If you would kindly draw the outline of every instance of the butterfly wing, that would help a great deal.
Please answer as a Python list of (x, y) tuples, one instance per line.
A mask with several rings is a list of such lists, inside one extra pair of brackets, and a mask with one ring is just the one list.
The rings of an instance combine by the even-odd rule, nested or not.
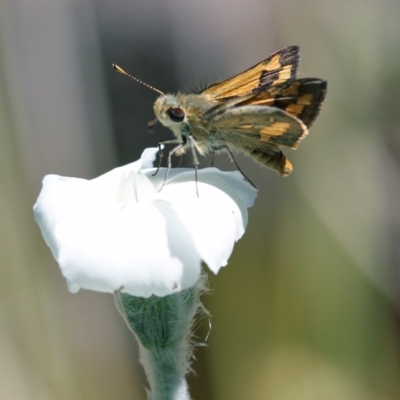
[(318, 115), (323, 102), (325, 100), (327, 88), (327, 81), (315, 78), (304, 78), (273, 87), (266, 90), (261, 89), (254, 96), (250, 96), (242, 102), (236, 103), (236, 106), (253, 105), (260, 105), (276, 107), (285, 111), (292, 116), (299, 119), (309, 128), (312, 124)]
[(254, 145), (256, 141), (260, 146), (266, 143), (275, 146), (281, 145), (292, 148), (296, 148), (299, 142), (308, 132), (306, 125), (300, 120), (292, 116), (280, 108), (258, 105), (242, 105), (244, 106), (233, 107), (219, 115), (215, 116), (210, 123), (211, 132), (215, 132), (219, 139), (224, 138), (228, 138), (224, 141), (231, 142), (236, 148), (240, 140), (250, 140)]
[(295, 46), (290, 46), (273, 54), (265, 60), (245, 71), (231, 78), (208, 88), (200, 93), (205, 99), (214, 101), (214, 105), (202, 114), (198, 122), (190, 125), (200, 128), (194, 130), (194, 138), (215, 151), (233, 147), (247, 154), (264, 166), (273, 169), (283, 176), (289, 175), (293, 167), (280, 150), (280, 145), (296, 149), (300, 142), (308, 133), (308, 129), (316, 118), (326, 95), (326, 81), (314, 78), (296, 79), (297, 70), (299, 61), (299, 48)]
[[(301, 139), (308, 133), (307, 127), (298, 119), (292, 116), (279, 108), (259, 105), (243, 105), (245, 106), (233, 107), (221, 114), (215, 115), (211, 124), (210, 138), (211, 150), (215, 151), (224, 146), (231, 148), (233, 147), (249, 156), (264, 166), (273, 169), (282, 176), (286, 176), (290, 174), (292, 170), (292, 165), (286, 158), (284, 154), (280, 151), (279, 146), (296, 147)], [(213, 147), (213, 143), (217, 143), (220, 147)]]
[(201, 92), (200, 94), (210, 96), (216, 100), (222, 100), (236, 96), (241, 96), (253, 91), (261, 88), (265, 89), (274, 86), (279, 85), (285, 82), (295, 80), (299, 61), (299, 46), (290, 46), (276, 52), (263, 61), (243, 72), (222, 82), (215, 84)]

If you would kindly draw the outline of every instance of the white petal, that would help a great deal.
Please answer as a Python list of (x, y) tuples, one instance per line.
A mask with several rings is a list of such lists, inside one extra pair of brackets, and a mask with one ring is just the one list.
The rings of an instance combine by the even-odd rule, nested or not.
[(170, 203), (180, 217), (182, 222), (192, 234), (198, 251), (203, 259), (214, 273), (218, 272), (221, 266), (225, 266), (235, 243), (243, 234), (247, 223), (247, 205), (253, 202), (257, 191), (235, 173), (221, 173), (217, 169), (199, 170), (197, 187), (198, 186), (199, 198), (196, 192), (196, 183), (193, 179), (193, 170), (182, 172), (172, 177), (158, 195)]
[(89, 188), (88, 181), (83, 179), (75, 178), (71, 178), (54, 175), (48, 175), (44, 177), (40, 194), (33, 208), (35, 220), (41, 228), (44, 239), (57, 260), (59, 250), (58, 243), (54, 241), (53, 228), (54, 230), (58, 222), (68, 216), (70, 211), (80, 207), (80, 198), (76, 193), (80, 193), (82, 198), (85, 198)]
[(149, 168), (153, 167), (153, 164), (156, 158), (157, 154), (159, 150), (158, 148), (146, 148), (143, 152), (140, 159), (139, 160), (135, 162), (135, 165), (141, 166), (135, 171), (137, 172), (140, 170)]
[(93, 191), (92, 181), (52, 176), (44, 178), (43, 189), (34, 208), (35, 218), (63, 273), (69, 284), (71, 290), (75, 291), (80, 287), (94, 290), (111, 292), (119, 289), (133, 295), (146, 297), (154, 294), (161, 296), (193, 286), (199, 277), (201, 260), (190, 234), (182, 224), (169, 205), (160, 201), (155, 204), (149, 203), (130, 203), (120, 204), (112, 200), (112, 196), (106, 197), (99, 196), (99, 191)]
[[(232, 197), (239, 207), (241, 211), (240, 215), (244, 218), (242, 225), (245, 229), (247, 225), (247, 209), (253, 206), (258, 190), (245, 181), (243, 175), (238, 171), (231, 171), (227, 172), (221, 171), (215, 168), (206, 168), (198, 170), (198, 181), (207, 183), (214, 186)], [(193, 169), (183, 168), (172, 168), (169, 173), (169, 177), (166, 185), (172, 185), (181, 182), (192, 182), (195, 189), (195, 173)], [(161, 168), (156, 176), (152, 176), (157, 169), (143, 171), (152, 181), (156, 188), (160, 188), (165, 176), (166, 168)], [(243, 232), (236, 238), (238, 239), (242, 236)]]
[[(156, 177), (152, 177), (155, 168), (144, 171), (140, 168), (152, 166), (158, 149), (147, 149), (139, 161), (115, 169), (91, 181), (48, 175), (43, 182), (43, 188), (34, 208), (35, 218), (41, 229), (44, 237), (66, 278), (71, 292), (83, 288), (111, 292), (119, 290), (138, 296), (164, 295), (193, 286), (199, 277), (201, 260), (205, 261), (214, 273), (226, 264), (235, 243), (243, 234), (247, 224), (247, 208), (253, 204), (257, 191), (248, 184), (239, 172), (222, 172), (214, 168), (199, 170), (196, 184), (194, 169), (172, 169), (168, 180), (160, 193), (166, 170), (162, 168)], [(197, 197), (196, 185), (200, 193)]]

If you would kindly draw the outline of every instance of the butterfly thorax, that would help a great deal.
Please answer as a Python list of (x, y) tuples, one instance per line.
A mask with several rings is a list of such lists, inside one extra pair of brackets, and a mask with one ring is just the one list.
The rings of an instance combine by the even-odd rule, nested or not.
[(217, 101), (212, 99), (207, 96), (195, 95), (188, 95), (180, 93), (175, 95), (169, 94), (159, 97), (154, 104), (154, 111), (157, 118), (163, 125), (171, 129), (178, 142), (185, 142), (189, 135), (193, 137), (196, 142), (198, 149), (202, 154), (206, 150), (208, 141), (208, 126), (206, 118), (204, 116), (208, 110), (217, 105)]

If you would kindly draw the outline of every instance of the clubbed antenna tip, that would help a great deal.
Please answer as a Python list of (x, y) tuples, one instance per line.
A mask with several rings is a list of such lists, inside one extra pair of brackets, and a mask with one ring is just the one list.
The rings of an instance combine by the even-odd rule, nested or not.
[(161, 91), (150, 85), (144, 82), (130, 74), (123, 70), (122, 68), (115, 64), (112, 64), (112, 66), (117, 72), (130, 78), (145, 86), (154, 91), (155, 91), (163, 96), (165, 96), (165, 94)]

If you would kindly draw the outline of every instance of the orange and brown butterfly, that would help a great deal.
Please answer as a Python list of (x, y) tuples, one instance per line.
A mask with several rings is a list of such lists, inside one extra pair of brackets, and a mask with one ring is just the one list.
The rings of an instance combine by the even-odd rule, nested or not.
[[(241, 171), (234, 160), (232, 152), (237, 149), (249, 156), (262, 165), (274, 170), (282, 176), (288, 176), (292, 171), (292, 166), (280, 149), (283, 146), (295, 149), (307, 134), (309, 128), (317, 116), (326, 95), (327, 81), (316, 78), (307, 78), (297, 79), (297, 72), (299, 61), (299, 46), (290, 46), (276, 52), (263, 61), (243, 72), (222, 82), (214, 84), (197, 94), (164, 94), (156, 89), (160, 94), (154, 105), (154, 111), (157, 118), (162, 124), (172, 130), (175, 138), (160, 142), (160, 144), (178, 144), (169, 154), (167, 167), (171, 168), (171, 155), (181, 155), (190, 149), (197, 170), (198, 163), (195, 149), (202, 155), (212, 152), (227, 151), (237, 167)], [(121, 73), (130, 75), (118, 67), (113, 66)]]

